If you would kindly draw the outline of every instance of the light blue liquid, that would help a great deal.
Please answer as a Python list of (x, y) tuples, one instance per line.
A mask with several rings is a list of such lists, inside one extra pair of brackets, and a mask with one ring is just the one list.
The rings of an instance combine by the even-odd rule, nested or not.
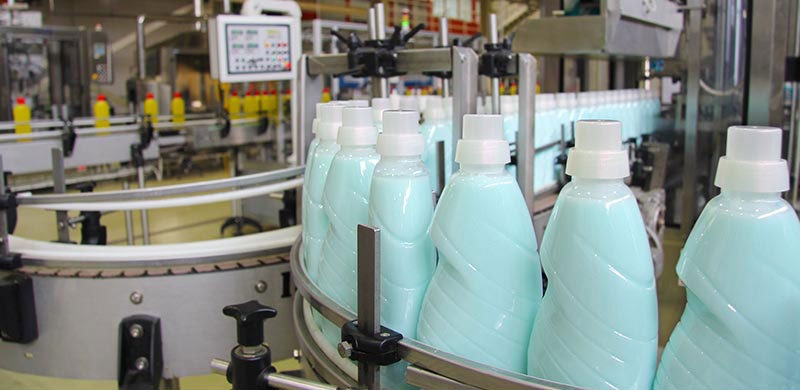
[(677, 272), (687, 289), (687, 306), (664, 351), (654, 385), (656, 389), (800, 389), (800, 224), (793, 208), (776, 194), (741, 193), (723, 190), (722, 194), (711, 200), (701, 214), (686, 243), (677, 266)]
[(302, 216), (303, 230), (303, 242), (304, 256), (307, 270), (312, 281), (317, 280), (321, 247), (328, 229), (328, 220), (322, 205), (323, 191), (331, 163), (340, 146), (333, 141), (321, 141), (315, 138), (312, 142), (313, 152), (309, 156), (305, 169), (303, 189), (303, 212)]
[[(357, 225), (368, 223), (368, 202), (373, 171), (379, 158), (374, 146), (364, 147), (349, 147), (344, 147), (335, 155), (329, 171), (322, 197), (322, 205), (329, 222), (329, 228), (322, 246), (318, 277), (318, 284), (321, 290), (338, 303), (355, 312), (357, 299), (356, 287), (357, 283)], [(339, 328), (315, 313), (323, 333), (333, 345), (341, 339)]]
[(542, 241), (541, 259), (548, 281), (548, 286), (532, 332), (528, 358), (528, 374), (571, 385), (593, 389), (650, 389), (656, 366), (658, 317), (655, 283), (649, 243), (634, 195), (622, 180), (593, 180), (574, 178), (562, 190), (555, 205)]
[(429, 173), (429, 179), (431, 188), (436, 189), (438, 185), (438, 170), (436, 157), (437, 145), (439, 141), (444, 141), (445, 157), (445, 183), (452, 174), (453, 147), (452, 149), (452, 121), (448, 119), (438, 119), (436, 120), (426, 120), (421, 129), (425, 142), (425, 149), (422, 155), (422, 159)]
[[(404, 338), (416, 338), (416, 331), (422, 300), (435, 268), (435, 249), (428, 233), (433, 213), (433, 196), (426, 168), (419, 157), (391, 157), (383, 156), (375, 168), (369, 199), (369, 225), (381, 228), (381, 324), (403, 334)], [(401, 362), (381, 369), (385, 387), (396, 389), (407, 386), (405, 379), (406, 362)]]
[(417, 330), (417, 338), (422, 342), (469, 359), (516, 372), (525, 372), (530, 331), (541, 301), (542, 289), (540, 266), (533, 227), (523, 197), (515, 180), (500, 166), (488, 170), (461, 164), (461, 169), (448, 183), (436, 208), (431, 227), (431, 235), (439, 254), (439, 262), (424, 300)]

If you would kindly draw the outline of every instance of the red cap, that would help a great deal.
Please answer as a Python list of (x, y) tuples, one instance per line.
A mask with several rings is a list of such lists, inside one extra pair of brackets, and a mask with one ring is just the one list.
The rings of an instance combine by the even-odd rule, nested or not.
[(270, 94), (273, 95), (277, 95), (277, 90), (274, 89), (270, 91)]
[(182, 98), (182, 96), (179, 92), (175, 92), (173, 96), (175, 98)]
[(154, 98), (154, 94), (150, 92), (149, 91), (146, 95), (147, 100), (148, 99), (150, 99)]
[(97, 101), (105, 101), (106, 99), (104, 95), (100, 94), (99, 94), (97, 98)]
[(247, 93), (246, 91), (246, 96), (252, 96), (252, 94), (249, 90)]
[(18, 97), (16, 101), (18, 105), (19, 104), (25, 104), (25, 98), (23, 97)]
[(329, 93), (330, 91), (330, 89), (326, 87), (327, 88), (323, 88), (323, 93)]
[(238, 96), (238, 92), (236, 90), (232, 90), (231, 92), (231, 96)]

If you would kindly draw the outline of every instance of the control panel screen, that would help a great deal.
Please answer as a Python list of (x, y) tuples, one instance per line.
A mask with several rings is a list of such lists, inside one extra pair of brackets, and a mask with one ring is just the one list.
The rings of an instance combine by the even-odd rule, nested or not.
[(225, 33), (227, 49), (228, 73), (234, 75), (261, 73), (287, 72), (291, 70), (291, 58), (290, 29), (289, 25), (227, 24)]

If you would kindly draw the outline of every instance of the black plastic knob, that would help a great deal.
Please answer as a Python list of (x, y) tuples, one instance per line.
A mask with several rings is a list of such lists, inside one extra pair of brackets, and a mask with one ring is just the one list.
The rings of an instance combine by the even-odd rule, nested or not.
[(263, 331), (265, 320), (277, 316), (277, 310), (261, 304), (256, 300), (252, 300), (244, 303), (233, 305), (229, 305), (223, 308), (223, 314), (227, 316), (232, 317), (237, 320), (237, 341), (239, 345), (246, 346), (257, 346), (262, 344), (264, 340)]

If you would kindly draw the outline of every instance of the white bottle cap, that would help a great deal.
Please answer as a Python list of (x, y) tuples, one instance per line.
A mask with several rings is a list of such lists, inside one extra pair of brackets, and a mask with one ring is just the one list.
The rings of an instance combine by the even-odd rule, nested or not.
[(316, 103), (316, 106), (315, 117), (312, 122), (312, 134), (317, 134), (317, 131), (319, 123), (320, 111), (320, 107), (329, 103), (325, 103), (319, 102), (320, 103)]
[(384, 112), (384, 117), (385, 121), (383, 131), (378, 137), (377, 142), (377, 152), (383, 156), (416, 156), (421, 155), (425, 147), (423, 135), (419, 131), (418, 111), (403, 111), (389, 110)]
[(576, 122), (575, 131), (575, 147), (570, 149), (567, 160), (566, 173), (572, 177), (591, 179), (619, 179), (629, 176), (628, 154), (622, 147), (621, 125), (620, 121), (602, 120), (582, 120)]
[(382, 123), (382, 115), (385, 110), (391, 110), (392, 106), (391, 99), (387, 98), (373, 98), (372, 101), (373, 116), (373, 120), (375, 124)]
[(517, 109), (515, 105), (513, 96), (509, 95), (500, 95), (501, 113), (504, 115), (511, 115), (517, 112)]
[(510, 151), (508, 142), (504, 139), (503, 126), (503, 119), (501, 115), (465, 115), (463, 119), (463, 134), (457, 145), (455, 161), (461, 164), (502, 165), (510, 162)]
[(377, 128), (373, 125), (372, 114), (372, 109), (368, 107), (345, 107), (342, 111), (342, 123), (338, 134), (337, 143), (343, 146), (364, 146), (375, 145), (377, 140)]
[(424, 116), (426, 120), (437, 120), (446, 118), (446, 113), (444, 109), (444, 103), (442, 98), (438, 96), (429, 96), (426, 108), (424, 112)]
[(318, 105), (318, 119), (317, 136), (322, 140), (336, 141), (339, 129), (342, 123), (344, 105), (340, 103), (328, 103), (326, 104)]
[(369, 101), (367, 100), (345, 100), (347, 101), (343, 101), (347, 107), (369, 107)]
[(714, 184), (721, 188), (737, 191), (765, 193), (785, 191), (789, 189), (789, 176), (787, 162), (781, 158), (782, 133), (781, 129), (771, 127), (749, 126), (732, 126), (728, 128), (727, 148), (726, 155), (720, 158)]
[(419, 106), (416, 97), (412, 95), (413, 96), (400, 96), (399, 103), (399, 109), (402, 110), (419, 111)]

